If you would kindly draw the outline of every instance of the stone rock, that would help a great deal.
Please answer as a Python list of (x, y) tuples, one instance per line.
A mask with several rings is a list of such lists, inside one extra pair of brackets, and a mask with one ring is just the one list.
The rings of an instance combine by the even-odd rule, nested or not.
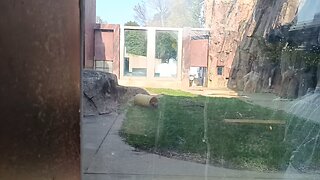
[(314, 88), (308, 88), (306, 95), (310, 95), (314, 94), (315, 90)]
[[(214, 78), (207, 85), (216, 87), (221, 84), (226, 84), (227, 80), (223, 77), (224, 83), (221, 82), (221, 78), (217, 76), (216, 77), (217, 71), (215, 67), (219, 66), (224, 66), (224, 71), (229, 74), (232, 65), (232, 61), (235, 56), (240, 56), (237, 52), (237, 48), (239, 43), (247, 30), (247, 24), (250, 20), (255, 4), (255, 0), (244, 0), (240, 1), (226, 0), (206, 0), (207, 8), (205, 13), (207, 26), (212, 30), (210, 30), (211, 36), (211, 41), (209, 51), (209, 67), (213, 67), (215, 68), (209, 68), (209, 76)], [(236, 76), (241, 76), (241, 80), (248, 72), (238, 71)], [(232, 86), (243, 85), (245, 84), (241, 83), (235, 82)], [(226, 75), (227, 79), (231, 77)], [(243, 68), (247, 68), (245, 65)], [(242, 62), (238, 62), (239, 64)]]
[(318, 64), (317, 73), (317, 81), (318, 79), (317, 83), (317, 87), (320, 87), (320, 63)]
[[(308, 52), (299, 50), (291, 50), (288, 46), (281, 42), (289, 40), (288, 38), (289, 30), (295, 21), (297, 11), (301, 5), (299, 0), (279, 0), (275, 1), (263, 0), (248, 0), (244, 1), (224, 0), (206, 0), (206, 24), (211, 30), (211, 41), (209, 49), (209, 75), (210, 79), (209, 86), (216, 87), (221, 83), (216, 75), (216, 66), (225, 66), (225, 80), (228, 87), (236, 90), (252, 92), (272, 92), (284, 98), (294, 98), (304, 96), (307, 92), (308, 88), (314, 88), (320, 85), (320, 64), (310, 66), (306, 60)], [(273, 35), (276, 40), (272, 43), (268, 39)], [(295, 73), (290, 75), (290, 70)]]
[(303, 96), (307, 93), (309, 89), (314, 87), (313, 76), (314, 73), (310, 71), (311, 72), (305, 72), (302, 74), (301, 74), (299, 82), (300, 82), (299, 85), (298, 97), (302, 97)]
[(279, 96), (284, 98), (288, 97), (288, 90), (291, 79), (294, 77), (294, 71), (290, 70), (287, 71), (282, 74), (282, 79), (280, 92)]
[(299, 83), (298, 79), (294, 76), (290, 81), (287, 89), (287, 97), (285, 98), (294, 99), (298, 97)]
[[(237, 90), (253, 92), (271, 92), (280, 93), (282, 86), (281, 72), (283, 67), (285, 72), (289, 65), (285, 64), (284, 66), (280, 66), (282, 45), (272, 47), (266, 43), (267, 35), (277, 26), (284, 26), (293, 21), (296, 16), (296, 12), (299, 6), (299, 0), (281, 0), (277, 1), (259, 0), (234, 1), (228, 0), (207, 0), (207, 9), (206, 14), (207, 20), (207, 24), (212, 30), (211, 34), (213, 42), (210, 46), (209, 63), (209, 67), (224, 66), (226, 70), (229, 74), (228, 87)], [(214, 68), (211, 68), (210, 74), (215, 74)], [(300, 89), (302, 94), (307, 89)], [(248, 76), (250, 80), (246, 80), (244, 76)], [(276, 66), (278, 70), (273, 70)], [(287, 59), (289, 63), (290, 58)]]
[(84, 115), (95, 115), (99, 114), (110, 113), (116, 110), (118, 105), (117, 100), (118, 96), (119, 96), (117, 79), (115, 75), (108, 73), (98, 71), (90, 70), (84, 70), (83, 73), (83, 105)]
[(134, 95), (139, 93), (142, 94), (148, 94), (144, 89), (138, 88), (133, 88), (125, 87), (118, 85), (117, 77), (113, 74), (100, 71), (90, 70), (83, 70), (82, 82), (83, 92), (83, 115), (93, 115), (106, 114), (111, 113), (117, 111), (120, 105), (125, 103), (131, 99)]
[(247, 74), (244, 78), (245, 84), (244, 91), (250, 93), (255, 93), (257, 91), (259, 84), (260, 79), (260, 75), (258, 73), (254, 72), (251, 72)]

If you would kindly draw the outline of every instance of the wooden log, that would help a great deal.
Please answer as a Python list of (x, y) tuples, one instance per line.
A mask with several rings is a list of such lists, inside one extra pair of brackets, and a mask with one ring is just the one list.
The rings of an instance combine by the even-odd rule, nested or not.
[(156, 97), (148, 95), (141, 94), (137, 94), (134, 98), (134, 104), (137, 105), (143, 106), (146, 107), (157, 107), (158, 105), (158, 99)]
[(282, 125), (286, 124), (286, 121), (284, 120), (267, 120), (251, 119), (224, 119), (225, 124), (226, 123), (235, 124), (258, 124), (275, 125)]

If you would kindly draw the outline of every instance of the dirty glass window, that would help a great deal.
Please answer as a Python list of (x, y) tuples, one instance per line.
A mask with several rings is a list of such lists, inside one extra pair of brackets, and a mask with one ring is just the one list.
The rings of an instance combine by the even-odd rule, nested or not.
[[(118, 41), (124, 44), (117, 53), (122, 57), (119, 62), (113, 60), (113, 66), (123, 71), (108, 73), (95, 70), (84, 70), (84, 101), (83, 135), (84, 178), (117, 179), (273, 179), (320, 179), (320, 15), (320, 2), (312, 0), (248, 0), (244, 1), (226, 0), (162, 0), (139, 1), (128, 7), (133, 13), (122, 20), (111, 18), (117, 15), (110, 13), (108, 22), (118, 24), (135, 21), (136, 30), (127, 30), (120, 25), (120, 33), (124, 32), (125, 38)], [(131, 54), (145, 60), (139, 61), (133, 58)], [(106, 8), (101, 1), (97, 5), (98, 11), (100, 5)]]

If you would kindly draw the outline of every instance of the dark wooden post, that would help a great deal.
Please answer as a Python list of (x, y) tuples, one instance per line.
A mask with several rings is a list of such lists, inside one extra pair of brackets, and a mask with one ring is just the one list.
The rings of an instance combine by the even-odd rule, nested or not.
[(62, 179), (75, 180), (80, 178), (80, 112), (80, 66), (81, 61), (80, 42), (80, 11), (79, 0), (0, 0), (0, 7), (1, 16), (0, 23), (0, 98), (0, 179), (20, 179), (29, 180), (48, 179)]

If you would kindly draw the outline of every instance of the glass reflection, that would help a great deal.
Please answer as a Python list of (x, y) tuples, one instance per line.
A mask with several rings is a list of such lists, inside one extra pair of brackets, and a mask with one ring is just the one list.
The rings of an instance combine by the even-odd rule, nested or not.
[(178, 38), (178, 32), (174, 31), (156, 31), (156, 37), (155, 64), (155, 72), (154, 76), (157, 77), (176, 77), (177, 75), (177, 64), (178, 60), (177, 58)]
[(143, 30), (125, 30), (125, 47), (124, 68), (124, 76), (146, 76), (147, 74), (147, 32)]

